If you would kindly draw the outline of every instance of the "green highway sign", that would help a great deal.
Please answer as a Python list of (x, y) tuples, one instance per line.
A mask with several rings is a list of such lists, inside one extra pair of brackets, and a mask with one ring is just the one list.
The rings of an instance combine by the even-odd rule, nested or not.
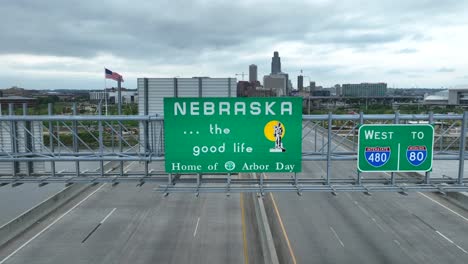
[(264, 97), (262, 98), (164, 98), (165, 169), (167, 173), (223, 173), (246, 172), (301, 172), (302, 146), (302, 98), (296, 97)]
[(359, 171), (364, 172), (380, 172), (384, 171), (388, 172), (409, 171), (432, 171), (433, 156), (434, 130), (433, 125), (425, 124), (412, 125), (410, 124), (393, 124), (389, 125), (375, 124), (363, 125), (359, 128), (358, 158), (357, 165)]

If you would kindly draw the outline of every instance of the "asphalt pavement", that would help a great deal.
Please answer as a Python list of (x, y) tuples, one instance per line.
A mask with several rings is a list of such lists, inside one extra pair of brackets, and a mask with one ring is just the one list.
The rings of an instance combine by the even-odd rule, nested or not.
[[(38, 184), (24, 184), (14, 187), (11, 185), (7, 185), (0, 187), (0, 226), (5, 224), (45, 200), (64, 189), (66, 185), (62, 184), (49, 184), (42, 187), (38, 187)], [(65, 171), (72, 172), (75, 170), (75, 162), (56, 162), (56, 171), (67, 172)], [(80, 162), (80, 167), (81, 171), (98, 168), (99, 164), (96, 162)], [(45, 162), (45, 169), (50, 171), (50, 162)]]

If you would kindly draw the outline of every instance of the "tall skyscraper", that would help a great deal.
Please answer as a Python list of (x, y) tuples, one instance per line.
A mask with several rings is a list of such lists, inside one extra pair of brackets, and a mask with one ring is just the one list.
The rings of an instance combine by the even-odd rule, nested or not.
[(274, 53), (274, 56), (272, 57), (271, 70), (271, 74), (276, 74), (281, 73), (281, 63), (280, 59), (279, 54), (276, 50)]
[(300, 74), (297, 78), (297, 88), (299, 91), (303, 91), (303, 76), (301, 75)]
[(257, 65), (253, 64), (249, 66), (249, 81), (252, 83), (257, 81), (258, 80), (257, 73)]

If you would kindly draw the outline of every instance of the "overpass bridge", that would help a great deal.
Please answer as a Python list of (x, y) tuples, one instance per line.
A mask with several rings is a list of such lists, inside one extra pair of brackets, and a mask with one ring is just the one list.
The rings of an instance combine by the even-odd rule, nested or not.
[[(302, 143), (303, 172), (297, 174), (289, 173), (214, 175), (169, 175), (164, 172), (164, 140), (161, 128), (165, 118), (156, 116), (4, 116), (0, 118), (1, 129), (13, 138), (18, 145), (9, 149), (4, 144), (0, 160), (17, 171), (4, 172), (0, 179), (5, 185), (0, 191), (9, 186), (29, 185), (46, 186), (56, 183), (97, 183), (4, 245), (0, 247), (0, 263), (155, 263), (309, 263), (313, 261), (320, 263), (465, 263), (468, 256), (468, 213), (461, 207), (430, 191), (441, 193), (465, 190), (465, 140), (467, 115), (331, 115), (303, 116)], [(414, 123), (427, 122), (435, 125), (434, 171), (426, 174), (358, 173), (356, 168), (357, 132), (360, 124)], [(40, 126), (44, 137), (37, 137), (35, 128), (29, 129), (28, 121), (34, 127)], [(45, 166), (25, 166), (44, 162)], [(173, 192), (182, 192), (176, 195), (164, 195)]]

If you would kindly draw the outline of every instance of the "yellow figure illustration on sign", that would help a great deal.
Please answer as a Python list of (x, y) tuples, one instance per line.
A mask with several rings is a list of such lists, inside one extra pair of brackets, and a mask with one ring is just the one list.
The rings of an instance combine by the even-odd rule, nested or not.
[(270, 149), (270, 152), (285, 152), (286, 150), (283, 146), (282, 139), (284, 136), (286, 131), (284, 125), (280, 122), (276, 120), (272, 120), (265, 125), (264, 130), (264, 134), (267, 139), (273, 142), (275, 142), (275, 147)]

